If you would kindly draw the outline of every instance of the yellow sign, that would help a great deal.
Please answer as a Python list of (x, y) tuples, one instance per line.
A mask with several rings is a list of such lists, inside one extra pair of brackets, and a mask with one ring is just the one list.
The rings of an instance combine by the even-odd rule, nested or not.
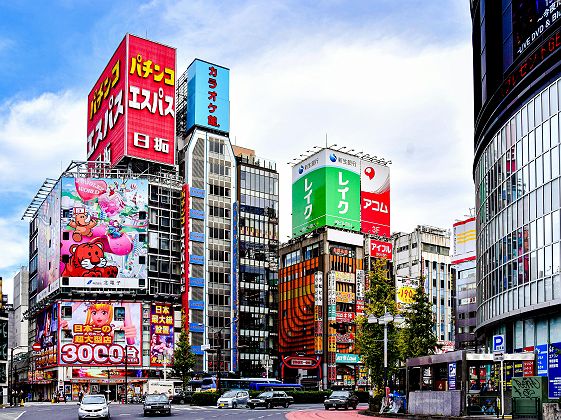
[(354, 303), (355, 301), (355, 293), (351, 292), (336, 291), (336, 300), (337, 302), (350, 303)]

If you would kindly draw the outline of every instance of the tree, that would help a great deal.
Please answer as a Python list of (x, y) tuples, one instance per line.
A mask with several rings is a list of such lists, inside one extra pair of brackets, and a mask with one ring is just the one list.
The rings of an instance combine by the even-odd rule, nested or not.
[(178, 341), (176, 344), (174, 352), (173, 369), (176, 375), (177, 375), (182, 379), (184, 388), (189, 381), (196, 363), (195, 356), (191, 350), (188, 338), (188, 332), (183, 328)]
[[(369, 287), (365, 295), (365, 316), (357, 318), (357, 328), (356, 343), (365, 364), (369, 369), (372, 382), (379, 389), (383, 389), (384, 381), (384, 346), (383, 342), (384, 332), (384, 326), (379, 324), (368, 324), (367, 319), (368, 315), (373, 314), (377, 317), (382, 316), (386, 311), (396, 315), (395, 290), (394, 282), (388, 276), (385, 260), (377, 260), (368, 275), (369, 281)], [(391, 378), (396, 369), (399, 353), (396, 346), (396, 328), (391, 322), (388, 326), (388, 367), (387, 378)]]
[(433, 354), (437, 346), (437, 338), (434, 331), (434, 326), (432, 306), (427, 295), (424, 291), (423, 282), (422, 278), (417, 287), (413, 296), (413, 302), (405, 309), (404, 314), (406, 321), (404, 326), (399, 333), (398, 345), (402, 360), (404, 361), (408, 358), (410, 358)]

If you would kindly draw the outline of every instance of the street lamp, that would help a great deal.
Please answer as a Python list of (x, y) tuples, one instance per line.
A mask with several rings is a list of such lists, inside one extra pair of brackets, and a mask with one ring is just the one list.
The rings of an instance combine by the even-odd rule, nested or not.
[(387, 386), (387, 366), (388, 368), (387, 354), (388, 336), (387, 334), (388, 324), (393, 323), (397, 326), (401, 325), (405, 322), (405, 318), (401, 314), (394, 315), (388, 312), (386, 306), (384, 309), (385, 313), (381, 316), (377, 317), (373, 314), (369, 314), (367, 321), (370, 324), (379, 324), (384, 326), (384, 337), (383, 341), (384, 345), (384, 393)]
[(14, 382), (14, 376), (15, 372), (14, 365), (14, 350), (18, 349), (23, 348), (27, 349), (27, 346), (23, 346), (22, 345), (11, 348), (10, 363), (9, 375), (8, 392), (8, 398), (10, 402), (10, 406), (15, 405), (17, 405), (17, 400), (13, 402)]

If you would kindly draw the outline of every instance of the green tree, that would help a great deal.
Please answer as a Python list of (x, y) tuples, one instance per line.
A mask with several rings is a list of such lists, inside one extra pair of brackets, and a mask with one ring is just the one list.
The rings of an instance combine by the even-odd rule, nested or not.
[(437, 338), (434, 331), (434, 326), (432, 306), (426, 293), (425, 294), (423, 285), (424, 281), (422, 278), (417, 287), (413, 296), (413, 301), (404, 311), (406, 322), (399, 332), (398, 345), (402, 360), (404, 361), (408, 358), (416, 357), (433, 354), (437, 346)]
[(184, 388), (190, 380), (196, 362), (194, 353), (191, 350), (188, 338), (188, 332), (183, 328), (178, 341), (176, 344), (174, 352), (173, 369), (176, 375), (182, 379)]
[[(388, 277), (388, 272), (385, 260), (377, 260), (368, 275), (369, 287), (365, 295), (366, 300), (365, 315), (357, 318), (357, 327), (356, 344), (365, 364), (369, 368), (372, 382), (378, 389), (383, 389), (384, 381), (384, 326), (379, 324), (371, 324), (367, 322), (368, 315), (382, 316), (386, 312), (396, 315), (395, 288), (393, 280)], [(391, 322), (388, 326), (388, 369), (387, 373), (388, 383), (396, 369), (399, 353), (396, 346), (396, 328)]]

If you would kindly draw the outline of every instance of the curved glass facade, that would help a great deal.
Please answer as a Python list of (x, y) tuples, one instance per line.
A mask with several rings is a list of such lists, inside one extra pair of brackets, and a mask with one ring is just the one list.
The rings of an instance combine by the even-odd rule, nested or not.
[(560, 123), (561, 77), (533, 96), (493, 135), (475, 162), (474, 176), (476, 191), (477, 231), (477, 303), (477, 322), (479, 333), (483, 332), (487, 342), (492, 334), (502, 333), (507, 335), (508, 347), (514, 350), (537, 345), (555, 338), (555, 328), (560, 326), (561, 317), (557, 316), (561, 311), (561, 301), (561, 191), (560, 178), (561, 128)]

